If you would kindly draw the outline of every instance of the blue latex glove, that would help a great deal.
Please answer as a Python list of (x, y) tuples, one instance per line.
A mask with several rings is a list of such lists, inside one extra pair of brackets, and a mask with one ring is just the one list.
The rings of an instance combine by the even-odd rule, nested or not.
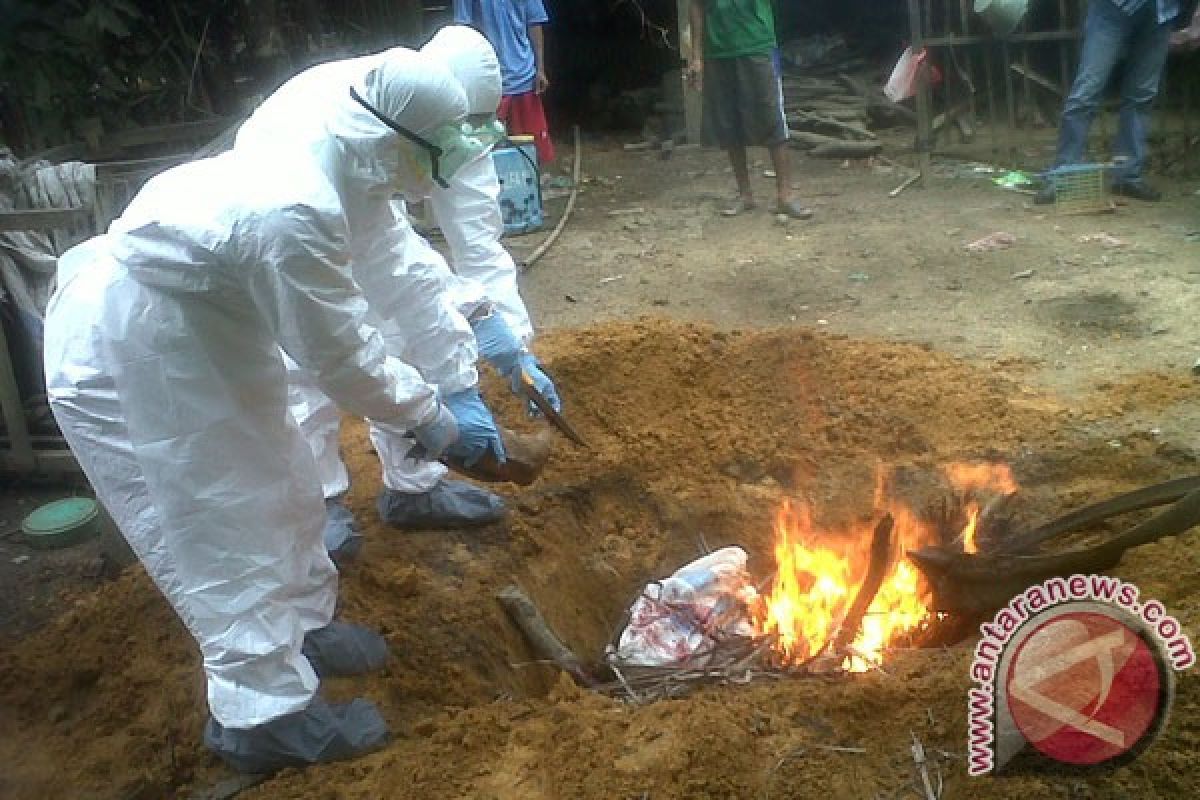
[[(529, 376), (537, 390), (546, 398), (555, 410), (561, 412), (562, 408), (562, 402), (552, 381), (542, 370), (538, 361), (532, 353), (526, 351), (521, 354), (518, 364), (519, 371), (515, 371), (509, 376), (513, 393), (523, 397), (521, 390), (521, 372)], [(530, 403), (530, 414), (537, 414), (536, 407)]]
[[(525, 349), (509, 327), (498, 314), (493, 313), (472, 323), (480, 354), (494, 366), (498, 372), (509, 380), (512, 392), (520, 397), (524, 396), (521, 387), (521, 371), (530, 377), (538, 391), (544, 395), (557, 412), (562, 410), (561, 400), (553, 383), (541, 369), (538, 361), (529, 351)], [(536, 414), (536, 408), (530, 403), (530, 414)]]
[(519, 364), (523, 348), (521, 343), (498, 313), (492, 313), (471, 323), (480, 355), (495, 367), (503, 376), (510, 376)]
[(442, 402), (453, 415), (457, 424), (459, 435), (458, 439), (444, 450), (445, 455), (460, 461), (468, 467), (473, 466), (491, 450), (498, 462), (503, 463), (506, 459), (505, 452), (498, 428), (491, 413), (482, 400), (478, 389), (471, 388), (443, 397)]

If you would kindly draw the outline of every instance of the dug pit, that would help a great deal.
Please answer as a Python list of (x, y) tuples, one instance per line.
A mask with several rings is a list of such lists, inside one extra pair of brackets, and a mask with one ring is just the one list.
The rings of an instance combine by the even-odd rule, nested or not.
[[(342, 573), (341, 615), (382, 629), (395, 654), (385, 673), (329, 682), (324, 691), (335, 700), (365, 695), (379, 705), (396, 735), (387, 749), (356, 761), (281, 774), (238, 795), (247, 798), (625, 798), (872, 797), (902, 790), (912, 780), (911, 731), (921, 738), (944, 778), (946, 795), (1004, 798), (1060, 796), (1081, 780), (1030, 775), (1001, 780), (967, 779), (963, 762), (969, 648), (903, 649), (890, 654), (886, 671), (703, 688), (683, 698), (638, 706), (580, 688), (532, 653), (494, 598), (513, 582), (527, 592), (565, 643), (584, 658), (598, 660), (632, 599), (646, 582), (670, 573), (705, 550), (736, 544), (749, 551), (751, 572), (765, 576), (773, 570), (774, 520), (783, 501), (804, 502), (828, 527), (853, 527), (872, 513), (879, 465), (903, 472), (914, 497), (944, 491), (931, 477), (951, 462), (1004, 462), (1014, 471), (1026, 513), (1045, 520), (1092, 500), (1196, 471), (1190, 451), (1142, 435), (1115, 446), (1101, 424), (1105, 407), (1137, 396), (1141, 379), (1110, 387), (1085, 408), (1075, 410), (1014, 381), (919, 347), (786, 330), (744, 333), (647, 320), (546, 334), (538, 347), (562, 391), (570, 421), (593, 446), (585, 450), (561, 441), (538, 483), (504, 491), (512, 509), (507, 522), (475, 532), (403, 533), (375, 521), (378, 468), (362, 424), (351, 422), (342, 443), (355, 480), (349, 503), (366, 530), (365, 556)], [(0, 797), (187, 798), (229, 776), (200, 745), (205, 699), (198, 657), (182, 628), (139, 567), (98, 590), (76, 596), (65, 615), (0, 654)], [(1200, 695), (1194, 677), (1183, 675), (1172, 720), (1162, 739), (1142, 759), (1094, 783), (1127, 796), (1195, 797)], [(1117, 571), (1188, 623), (1200, 608), (1200, 555), (1185, 535), (1129, 552)], [(533, 429), (500, 383), (484, 387), (508, 425)], [(1183, 396), (1189, 386), (1147, 376), (1154, 397)]]

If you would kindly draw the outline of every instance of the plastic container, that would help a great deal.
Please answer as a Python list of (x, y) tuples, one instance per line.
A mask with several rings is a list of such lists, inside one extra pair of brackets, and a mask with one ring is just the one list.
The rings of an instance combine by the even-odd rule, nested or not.
[(995, 33), (1001, 36), (1008, 36), (1014, 32), (1027, 11), (1029, 4), (1028, 0), (974, 0), (974, 10), (984, 18)]
[(515, 136), (509, 138), (514, 146), (494, 149), (491, 154), (500, 184), (500, 206), (506, 234), (516, 235), (541, 229), (544, 221), (539, 182), (536, 148), (532, 136)]
[(68, 547), (95, 537), (100, 531), (100, 521), (101, 517), (97, 503), (90, 498), (77, 497), (63, 499), (41, 506), (24, 519), (21, 526), (26, 540), (33, 547), (43, 549)]

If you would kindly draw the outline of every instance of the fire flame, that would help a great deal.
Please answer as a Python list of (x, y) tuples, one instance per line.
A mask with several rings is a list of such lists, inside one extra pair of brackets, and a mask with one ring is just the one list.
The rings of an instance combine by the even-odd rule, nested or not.
[(965, 509), (968, 519), (961, 536), (964, 553), (978, 553), (978, 546), (976, 540), (979, 517), (982, 509), (978, 501), (971, 494), (980, 490), (987, 490), (1005, 495), (1015, 492), (1018, 487), (1007, 464), (953, 464), (946, 467), (946, 473), (953, 486), (969, 498)]
[[(811, 508), (784, 502), (776, 517), (774, 550), (777, 572), (771, 587), (762, 599), (757, 627), (762, 634), (775, 636), (774, 650), (785, 664), (796, 665), (828, 652), (868, 570), (869, 554), (875, 519), (849, 530), (821, 530), (814, 524)], [(872, 601), (846, 654), (841, 666), (851, 672), (862, 672), (881, 664), (886, 647), (920, 628), (930, 616), (927, 593), (916, 568), (903, 557), (905, 552), (937, 541), (937, 532), (901, 502), (886, 498), (882, 478), (877, 482), (876, 509), (893, 516), (892, 551), (884, 581)], [(963, 493), (984, 489), (1008, 493), (1017, 489), (1008, 468), (996, 465), (955, 465), (946, 469), (950, 482)], [(975, 547), (974, 536), (980, 510), (973, 498), (968, 505), (968, 521), (963, 533), (964, 547)]]

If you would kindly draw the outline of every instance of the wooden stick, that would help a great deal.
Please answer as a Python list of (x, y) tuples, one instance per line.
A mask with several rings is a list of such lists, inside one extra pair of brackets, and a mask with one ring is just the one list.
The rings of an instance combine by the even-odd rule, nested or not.
[(581, 164), (582, 152), (580, 128), (576, 124), (573, 128), (575, 149), (572, 180), (573, 186), (565, 209), (562, 216), (553, 230), (531, 255), (527, 258), (522, 266), (522, 272), (529, 270), (537, 260), (539, 260), (560, 235), (573, 210), (578, 195), (581, 176)]
[(561, 642), (528, 596), (517, 585), (509, 585), (497, 594), (497, 600), (537, 654), (552, 661), (561, 669), (569, 674), (578, 684), (587, 688), (596, 688), (598, 683), (576, 655)]
[(858, 633), (863, 618), (881, 587), (891, 560), (892, 543), (893, 517), (886, 513), (875, 528), (870, 549), (870, 559), (866, 575), (834, 641), (833, 653), (839, 653), (852, 644)]
[(789, 126), (804, 127), (815, 127), (819, 133), (821, 128), (830, 129), (846, 134), (861, 140), (874, 141), (877, 137), (871, 132), (860, 126), (848, 124), (839, 120), (818, 113), (799, 110), (786, 115)]
[(911, 752), (918, 772), (921, 778), (925, 796), (925, 800), (937, 800), (940, 796), (933, 788), (928, 771), (927, 763), (927, 759), (923, 745), (914, 732), (910, 731), (910, 735), (912, 739)]
[(1061, 98), (1062, 96), (1062, 90), (1056, 84), (1032, 69), (1016, 64), (1010, 64), (1010, 69), (1017, 74), (1029, 80), (1037, 85)]
[(882, 144), (877, 141), (840, 141), (836, 143), (820, 144), (807, 152), (811, 157), (833, 158), (865, 158), (879, 152), (882, 148)]
[(918, 173), (911, 176), (898, 186), (888, 193), (888, 197), (895, 198), (900, 194), (915, 183), (920, 180), (920, 174)]

